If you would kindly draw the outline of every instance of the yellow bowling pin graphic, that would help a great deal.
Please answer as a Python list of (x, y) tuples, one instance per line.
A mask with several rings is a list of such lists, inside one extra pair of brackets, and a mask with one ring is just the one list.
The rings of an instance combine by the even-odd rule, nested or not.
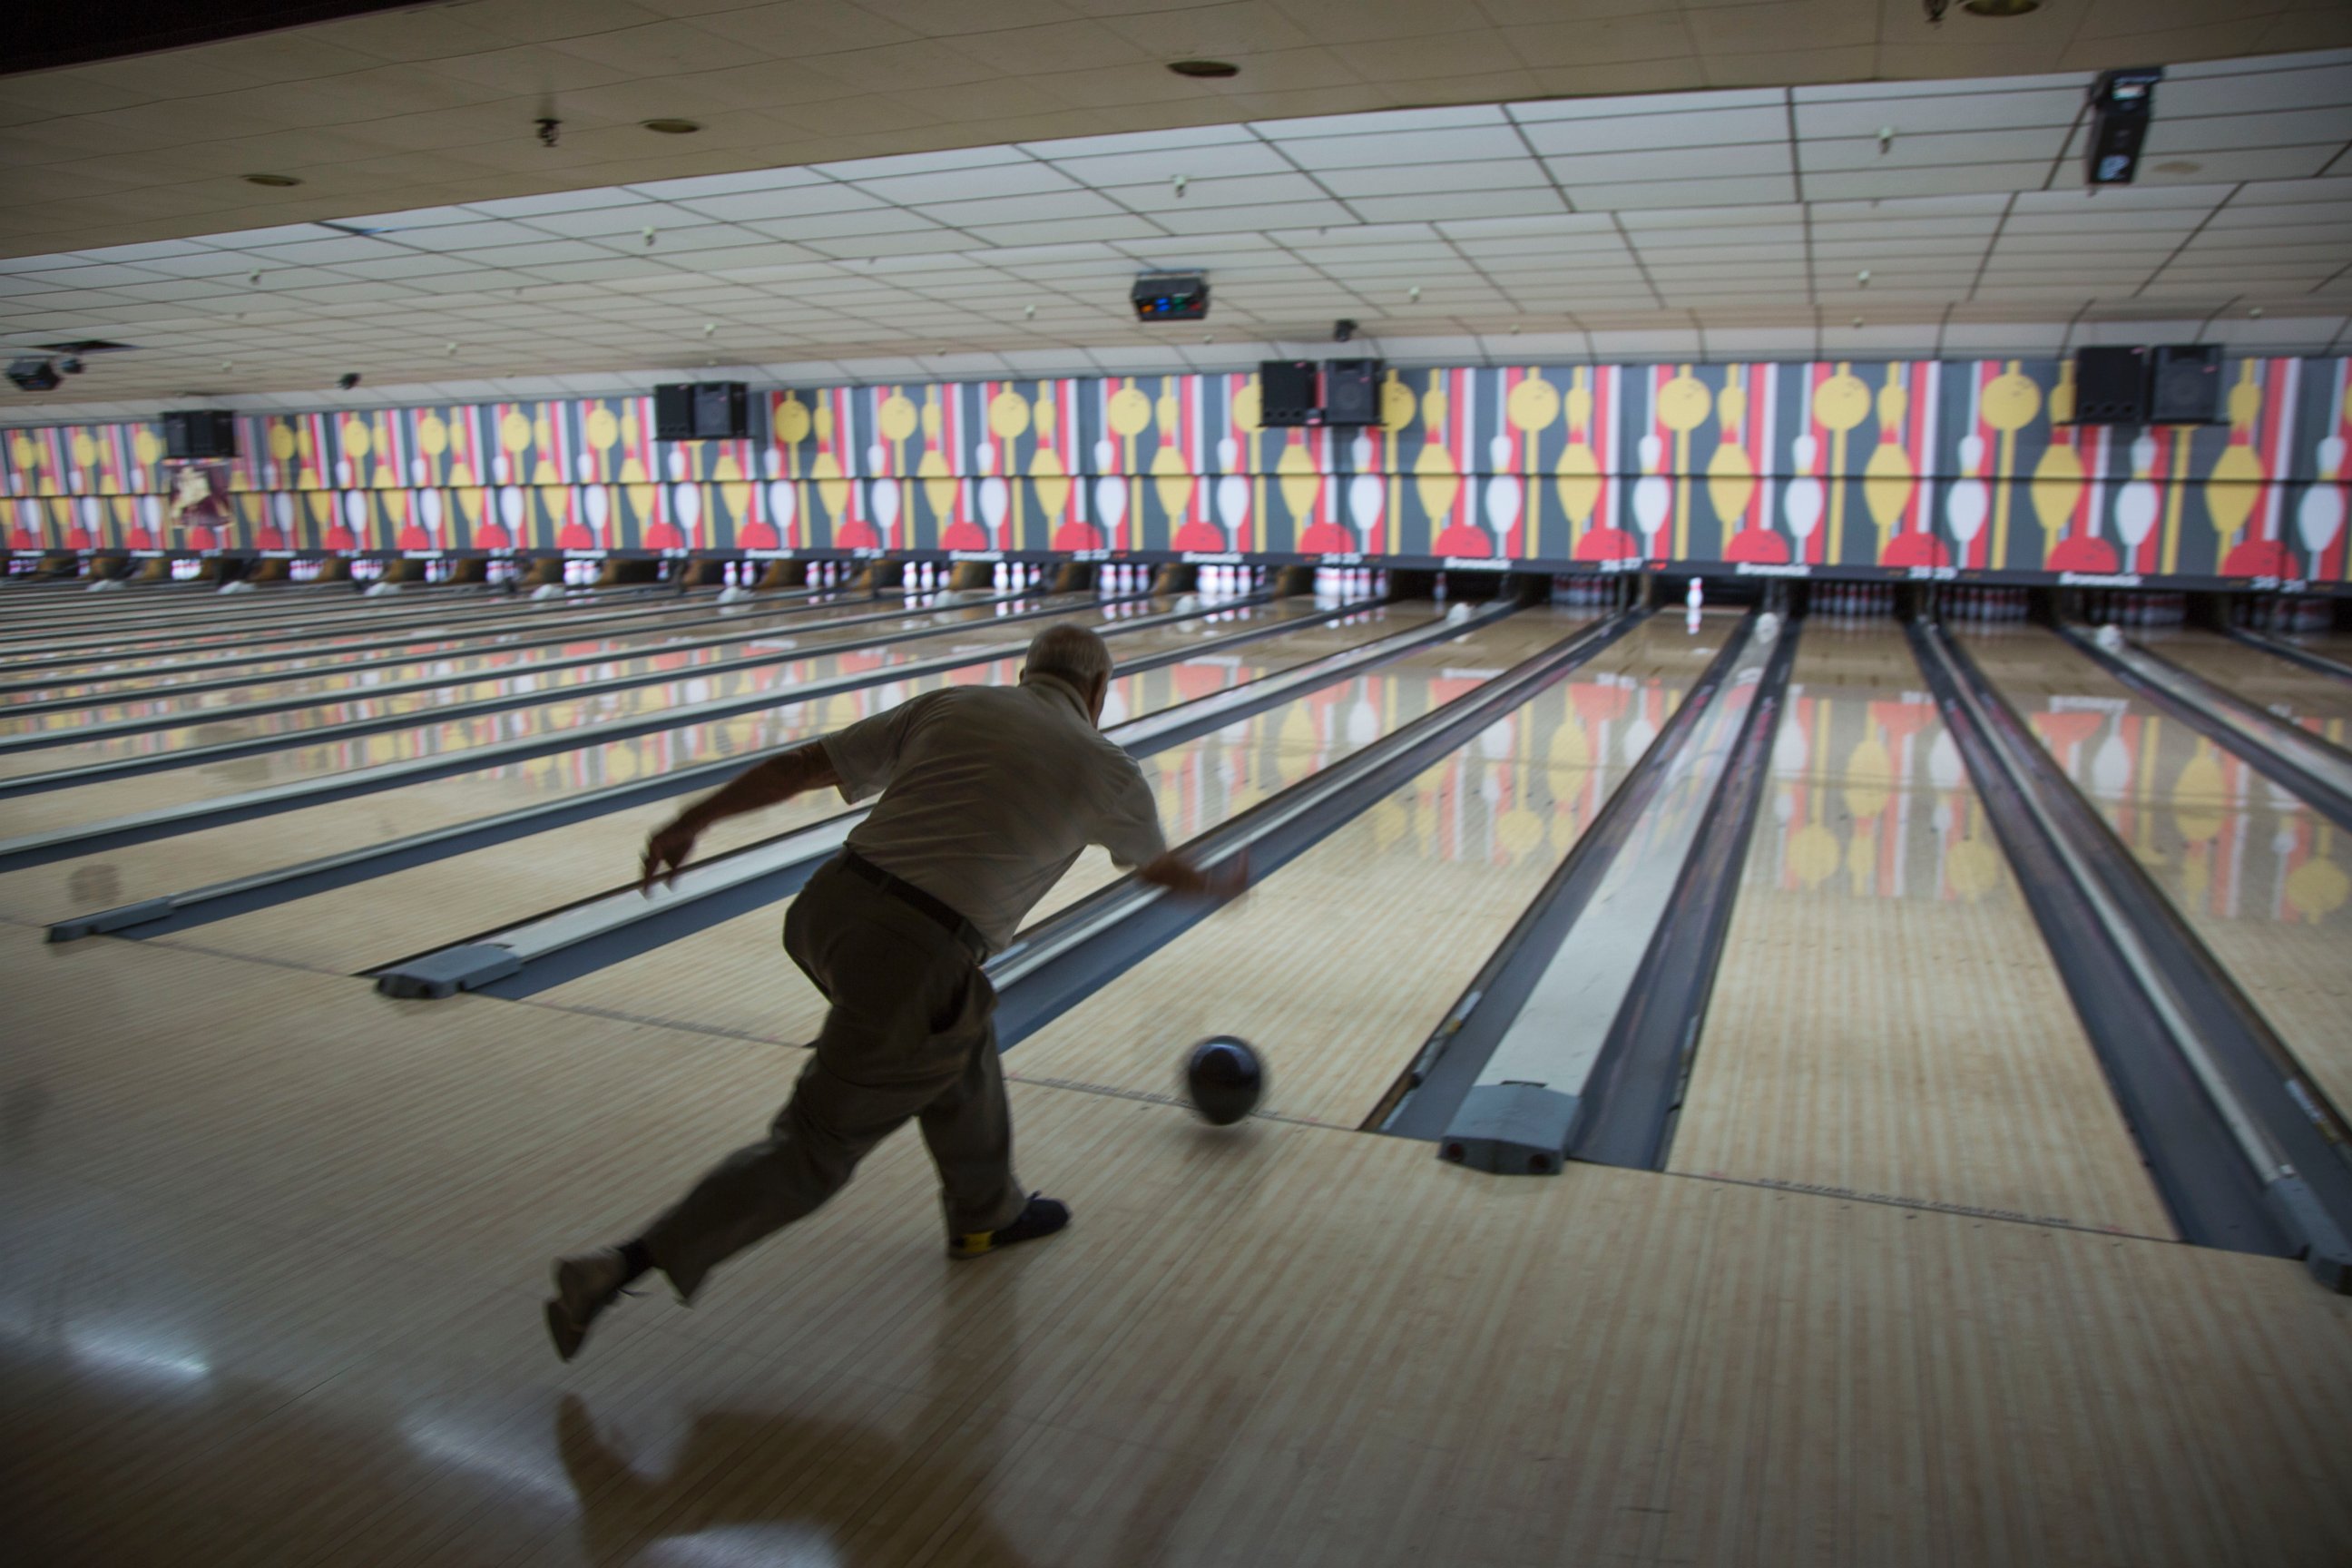
[(1660, 390), (1657, 406), (1659, 419), (1675, 436), (1673, 457), (1674, 506), (1673, 555), (1676, 559), (1689, 559), (1690, 457), (1691, 435), (1713, 412), (1713, 399), (1707, 387), (1692, 374), (1690, 366), (1685, 365)]
[(1813, 419), (1831, 433), (1824, 559), (1827, 563), (1838, 563), (1842, 555), (1846, 481), (1852, 474), (1847, 462), (1848, 436), (1869, 414), (1873, 402), (1867, 388), (1846, 363), (1840, 363), (1834, 374), (1817, 387), (1812, 402)]
[(1444, 372), (1437, 373), (1421, 403), (1425, 439), (1414, 463), (1416, 493), (1430, 524), (1433, 549), (1443, 553), (1442, 541), (1462, 487), (1458, 465), (1444, 442), (1450, 402), (1444, 387)]
[(1706, 487), (1711, 507), (1721, 528), (1721, 549), (1725, 559), (1748, 559), (1739, 542), (1756, 489), (1755, 468), (1743, 442), (1748, 398), (1744, 384), (1745, 366), (1727, 369), (1726, 385), (1717, 398), (1718, 443), (1706, 466)]
[(1916, 488), (1916, 471), (1902, 441), (1909, 408), (1908, 395), (1900, 379), (1900, 366), (1891, 363), (1885, 367), (1885, 378), (1876, 400), (1879, 438), (1865, 464), (1863, 486), (1865, 504), (1878, 532), (1874, 560), (1891, 564), (1895, 533)]
[(1573, 373), (1572, 385), (1562, 400), (1568, 440), (1556, 464), (1556, 490), (1570, 522), (1570, 556), (1590, 527), (1600, 499), (1601, 482), (1599, 460), (1591, 440), (1595, 401), (1590, 384), (1591, 368), (1579, 366)]
[(2049, 400), (2053, 438), (2037, 461), (2028, 494), (2045, 539), (2039, 560), (2045, 563), (2052, 560), (2081, 500), (2085, 476), (2074, 432), (2067, 426), (2074, 415), (2076, 394), (2074, 362), (2070, 359), (2060, 362), (2059, 381)]
[[(1035, 497), (1044, 514), (1041, 543), (1050, 542), (1053, 531), (1065, 516), (1072, 491), (1072, 482), (1059, 450), (1059, 411), (1054, 396), (1059, 383), (1041, 384), (1031, 411), (1036, 437), (1030, 468)], [(1027, 547), (1031, 542), (1023, 539), (1022, 547)]]
[(1984, 388), (1981, 403), (1982, 419), (2000, 434), (2000, 441), (1995, 463), (1992, 501), (1993, 526), (1990, 566), (1997, 570), (2008, 566), (2008, 541), (2017, 433), (2032, 421), (2041, 409), (2041, 394), (2032, 381), (2022, 374), (2019, 362), (2011, 362), (2005, 371)]

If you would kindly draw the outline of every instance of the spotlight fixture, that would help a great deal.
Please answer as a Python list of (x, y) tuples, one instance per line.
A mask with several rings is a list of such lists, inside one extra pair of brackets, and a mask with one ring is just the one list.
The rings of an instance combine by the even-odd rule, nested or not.
[(7, 377), (20, 391), (41, 392), (56, 389), (61, 379), (54, 363), (49, 359), (27, 356), (9, 362), (5, 373)]
[(642, 128), (653, 132), (667, 135), (681, 135), (696, 133), (701, 129), (699, 122), (690, 120), (679, 118), (656, 118), (641, 122)]
[(298, 186), (303, 183), (300, 178), (279, 174), (256, 173), (242, 176), (245, 183), (268, 188), (287, 188)]
[(1335, 321), (1332, 329), (1332, 338), (1334, 342), (1344, 342), (1351, 341), (1358, 329), (1358, 323), (1350, 319), (1342, 318)]
[(2164, 77), (2161, 66), (2109, 70), (2099, 75), (2090, 91), (2091, 123), (2085, 174), (2090, 186), (2132, 184), (2152, 117), (2154, 87)]
[(551, 149), (558, 145), (561, 121), (551, 116), (543, 116), (535, 121), (535, 135), (542, 146)]
[(1210, 59), (1192, 58), (1171, 62), (1166, 68), (1175, 74), (1192, 79), (1218, 79), (1234, 78), (1239, 74), (1240, 68), (1233, 63)]
[(346, 373), (339, 377), (336, 384), (339, 389), (348, 392), (353, 389), (360, 384), (362, 377), (359, 373)]

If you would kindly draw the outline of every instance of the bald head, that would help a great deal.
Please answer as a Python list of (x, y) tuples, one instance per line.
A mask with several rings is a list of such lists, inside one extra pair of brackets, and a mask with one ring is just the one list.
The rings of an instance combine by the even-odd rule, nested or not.
[(1097, 716), (1114, 667), (1110, 650), (1102, 637), (1086, 626), (1067, 623), (1052, 626), (1037, 635), (1028, 647), (1023, 679), (1052, 675), (1075, 687)]

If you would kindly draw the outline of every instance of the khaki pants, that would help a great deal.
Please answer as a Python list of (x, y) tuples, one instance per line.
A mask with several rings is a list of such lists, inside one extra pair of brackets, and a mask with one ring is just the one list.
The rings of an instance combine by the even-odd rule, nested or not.
[(715, 1265), (820, 1206), (845, 1184), (859, 1161), (886, 1136), (915, 1119), (940, 1173), (949, 1235), (995, 1229), (1013, 1222), (1026, 1202), (1013, 1170), (1010, 1121), (992, 1024), (995, 993), (970, 952), (935, 921), (828, 862), (793, 902), (784, 928), (784, 948), (831, 1005), (812, 1055), (766, 1138), (728, 1155), (643, 1234), (649, 1255), (688, 1300)]

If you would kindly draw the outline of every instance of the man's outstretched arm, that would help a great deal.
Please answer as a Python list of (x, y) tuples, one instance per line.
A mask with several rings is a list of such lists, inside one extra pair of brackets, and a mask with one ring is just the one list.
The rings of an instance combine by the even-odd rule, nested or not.
[(689, 857), (699, 835), (714, 822), (781, 803), (803, 793), (835, 786), (839, 783), (834, 764), (821, 742), (810, 742), (754, 765), (709, 795), (686, 807), (676, 818), (649, 837), (642, 857), (640, 890), (649, 892), (656, 879), (670, 884)]

